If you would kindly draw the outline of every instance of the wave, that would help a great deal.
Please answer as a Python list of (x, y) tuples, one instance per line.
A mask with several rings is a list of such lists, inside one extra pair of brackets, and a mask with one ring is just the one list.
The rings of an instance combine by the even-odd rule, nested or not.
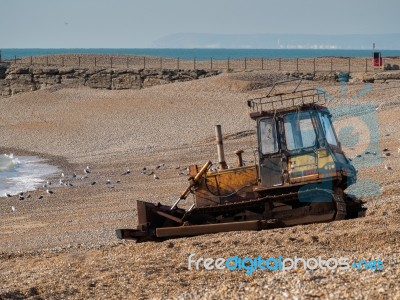
[(16, 158), (14, 158), (13, 154), (2, 154), (4, 155), (0, 155), (0, 172), (3, 172), (11, 170), (17, 165), (19, 164), (19, 160)]

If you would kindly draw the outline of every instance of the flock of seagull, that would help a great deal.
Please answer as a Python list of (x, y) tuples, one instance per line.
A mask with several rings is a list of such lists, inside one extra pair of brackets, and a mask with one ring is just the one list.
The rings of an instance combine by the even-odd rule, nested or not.
[[(77, 174), (76, 172), (73, 172), (72, 175), (68, 176), (63, 172), (62, 172), (59, 179), (58, 186), (65, 186), (70, 187), (75, 186), (67, 179), (75, 179), (79, 178)], [(158, 180), (161, 178), (155, 174), (155, 170), (159, 170), (165, 166), (164, 162), (161, 164), (156, 166), (154, 171), (150, 171), (147, 167), (143, 167), (140, 173), (143, 175), (152, 176), (154, 180)], [(41, 186), (46, 190), (47, 195), (51, 195), (55, 192), (49, 188), (55, 185), (49, 180)], [(83, 171), (83, 174), (80, 178), (82, 180), (88, 179), (91, 172), (90, 166), (86, 166)], [(32, 198), (31, 194), (24, 195), (26, 194), (23, 192), (19, 192), (21, 193), (17, 194), (19, 200), (23, 200)], [(110, 188), (115, 188), (111, 180), (107, 178), (106, 185)], [(131, 174), (130, 168), (121, 174), (121, 176), (126, 176)], [(181, 172), (178, 174), (179, 176), (188, 175), (188, 170), (189, 169), (185, 168), (187, 172)], [(98, 183), (95, 181), (91, 181), (88, 185), (93, 186)], [(14, 196), (9, 193), (5, 193), (6, 198), (10, 198)], [(17, 210), (15, 206), (11, 206), (11, 211), (14, 212)], [(44, 195), (39, 195), (38, 200), (44, 199)], [(178, 170), (183, 169), (178, 165), (176, 168)], [(121, 183), (121, 180), (116, 180), (115, 183)]]

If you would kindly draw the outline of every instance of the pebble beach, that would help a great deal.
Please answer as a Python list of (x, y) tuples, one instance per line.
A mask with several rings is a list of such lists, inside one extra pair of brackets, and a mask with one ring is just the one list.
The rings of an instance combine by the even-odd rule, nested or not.
[[(254, 121), (249, 118), (245, 100), (265, 95), (270, 85), (287, 77), (286, 72), (270, 70), (223, 72), (219, 75), (183, 82), (176, 82), (140, 89), (112, 90), (65, 86), (58, 83), (38, 90), (0, 98), (0, 154), (31, 155), (44, 158), (64, 172), (48, 178), (51, 183), (51, 194), (43, 187), (29, 193), (30, 198), (21, 202), (17, 197), (0, 197), (0, 299), (250, 299), (264, 298), (285, 299), (400, 299), (400, 225), (400, 79), (371, 83), (369, 93), (359, 93), (367, 84), (359, 81), (347, 84), (345, 94), (340, 83), (328, 81), (303, 81), (306, 87), (322, 87), (331, 97), (341, 101), (327, 103), (328, 107), (347, 105), (354, 99), (356, 104), (376, 104), (381, 163), (360, 169), (358, 177), (379, 182), (380, 196), (363, 197), (368, 209), (365, 218), (254, 232), (232, 232), (177, 239), (161, 242), (136, 243), (118, 240), (115, 235), (116, 228), (132, 228), (137, 224), (136, 200), (173, 204), (187, 185), (186, 168), (192, 164), (202, 165), (208, 160), (217, 161), (213, 125), (222, 124), (227, 163), (235, 164), (235, 150), (243, 149), (245, 163), (254, 165), (254, 150), (257, 146)], [(347, 257), (354, 260), (367, 259), (380, 259), (384, 261), (384, 271), (361, 270), (292, 270), (287, 272), (257, 271), (250, 275), (240, 271), (218, 270), (188, 270), (188, 258), (191, 253), (204, 257), (256, 256), (317, 257)], [(364, 155), (368, 142), (362, 134), (357, 145), (345, 149), (347, 156), (353, 158)], [(140, 173), (144, 168), (154, 172), (159, 179)], [(339, 128), (352, 121), (344, 118), (334, 125)], [(192, 205), (189, 197), (184, 207)], [(88, 165), (90, 173), (84, 172)]]

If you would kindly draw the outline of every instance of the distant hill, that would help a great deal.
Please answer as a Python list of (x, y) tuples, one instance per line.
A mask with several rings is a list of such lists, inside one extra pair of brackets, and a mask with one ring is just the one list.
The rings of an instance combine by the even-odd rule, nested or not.
[(396, 34), (376, 34), (372, 35), (362, 34), (336, 35), (291, 34), (222, 34), (181, 33), (165, 36), (153, 42), (152, 47), (161, 48), (232, 48), (239, 49), (244, 48), (281, 49), (371, 49), (374, 42), (377, 48), (382, 49), (395, 50), (400, 49), (400, 33)]

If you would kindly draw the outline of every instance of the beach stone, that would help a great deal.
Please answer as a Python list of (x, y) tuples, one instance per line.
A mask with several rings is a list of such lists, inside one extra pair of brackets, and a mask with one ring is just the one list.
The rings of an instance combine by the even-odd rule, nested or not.
[(143, 87), (150, 87), (154, 86), (168, 83), (169, 82), (165, 80), (152, 77), (146, 77), (143, 83)]
[(71, 67), (61, 67), (58, 71), (59, 74), (62, 75), (70, 74), (75, 72), (75, 69)]
[(4, 64), (0, 64), (0, 79), (5, 79), (7, 70), (8, 69), (6, 65)]
[(135, 80), (133, 80), (131, 75), (129, 74), (124, 74), (112, 79), (112, 89), (120, 90), (121, 89), (128, 89), (132, 88), (132, 82)]
[(30, 70), (29, 67), (12, 67), (14, 68), (10, 68), (8, 73), (11, 74), (30, 74)]
[(91, 76), (89, 78), (86, 82), (85, 85), (86, 85), (92, 88), (109, 89), (111, 89), (112, 80), (111, 79), (111, 74), (103, 71), (103, 72), (98, 73)]

